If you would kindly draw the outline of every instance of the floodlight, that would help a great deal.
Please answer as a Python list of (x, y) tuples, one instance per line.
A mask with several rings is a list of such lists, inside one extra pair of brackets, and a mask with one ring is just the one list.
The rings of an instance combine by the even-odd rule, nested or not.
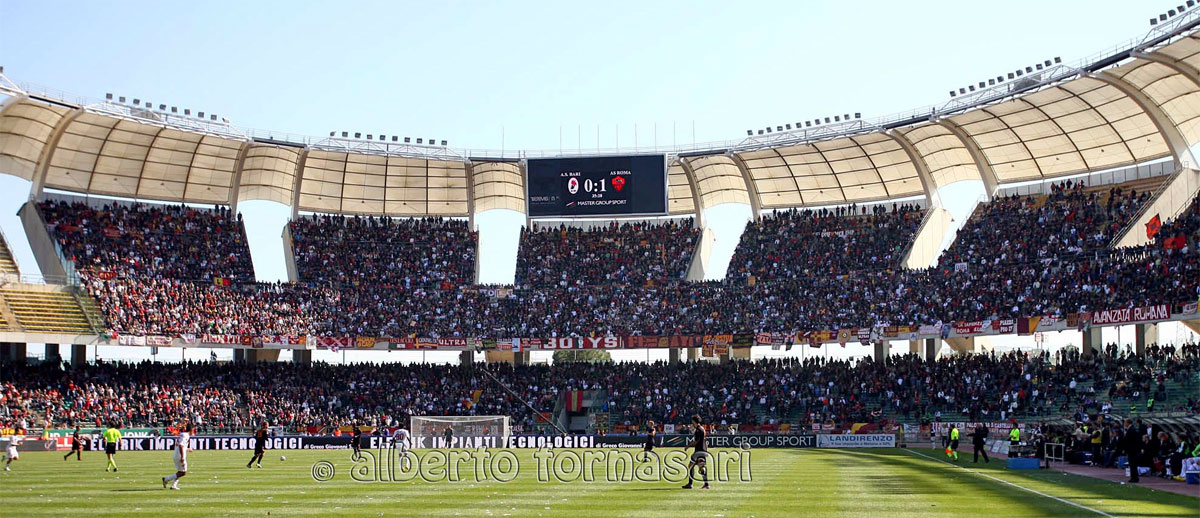
[(110, 100), (109, 101), (113, 100), (113, 96), (114, 97), (112, 93), (106, 93), (105, 96), (106, 100)]
[(392, 142), (396, 142), (398, 141), (398, 137), (394, 135), (391, 138)]
[(441, 140), (440, 144), (441, 146), (445, 146), (449, 143), (445, 140)]
[(792, 126), (790, 123), (786, 123), (788, 124), (785, 124), (785, 128), (788, 130), (792, 130)]
[(1061, 61), (1061, 57), (1055, 57), (1054, 59), (1054, 63), (1056, 64), (1060, 64), (1062, 60)]
[(753, 130), (747, 130), (747, 135), (749, 136), (753, 136)]
[(332, 137), (334, 137), (336, 132), (332, 131), (331, 131), (329, 136)]
[(855, 120), (856, 119), (860, 119), (861, 118), (861, 114), (860, 112), (856, 112), (854, 115)]
[(343, 138), (347, 138), (348, 136), (348, 132), (346, 131), (342, 131), (341, 133), (341, 137)]
[(417, 138), (416, 141), (417, 144), (421, 144), (423, 143), (423, 139), (421, 138)]
[(805, 127), (811, 127), (812, 123), (812, 121), (805, 121)]
[(405, 142), (403, 143), (409, 143), (411, 142), (411, 138), (409, 137), (404, 137), (403, 141)]
[(824, 121), (826, 124), (830, 123), (830, 118), (825, 116)]
[(361, 135), (362, 136), (361, 132), (355, 132), (354, 134), (354, 138), (357, 139), (361, 139)]

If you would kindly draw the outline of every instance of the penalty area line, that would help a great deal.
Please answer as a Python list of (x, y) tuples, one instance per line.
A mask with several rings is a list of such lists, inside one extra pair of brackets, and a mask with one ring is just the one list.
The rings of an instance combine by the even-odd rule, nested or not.
[(957, 468), (961, 469), (969, 473), (988, 478), (1020, 489), (1029, 492), (1076, 507), (1110, 518), (1117, 518), (1117, 517), (1094, 508), (1051, 495), (1002, 479), (988, 474), (966, 468), (966, 467), (951, 463), (945, 461), (916, 451), (905, 449), (910, 453)]

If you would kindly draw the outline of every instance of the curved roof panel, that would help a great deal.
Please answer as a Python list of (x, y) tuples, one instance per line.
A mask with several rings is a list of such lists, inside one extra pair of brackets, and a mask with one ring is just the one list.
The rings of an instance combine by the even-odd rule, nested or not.
[(738, 166), (732, 157), (721, 154), (693, 157), (679, 158), (684, 170), (691, 169), (702, 207), (706, 208), (725, 203), (749, 203), (750, 199), (746, 187), (746, 183)]
[[(1165, 64), (1138, 58), (1130, 63), (1112, 69), (1108, 72), (1138, 89), (1159, 107), (1171, 120), (1188, 142), (1200, 142), (1200, 86), (1195, 81)], [(1189, 38), (1185, 40), (1191, 44), (1200, 47), (1195, 41)]]
[(516, 162), (505, 162), (490, 161), (471, 164), (472, 190), (474, 209), (476, 213), (494, 209), (505, 209), (525, 213), (525, 196), (524, 175), (521, 165)]
[(809, 205), (849, 203), (919, 195), (923, 190), (916, 168), (898, 143), (883, 133), (868, 133), (850, 137), (819, 141), (802, 145), (739, 153), (738, 156), (745, 164), (760, 196), (763, 208), (774, 208)]
[(241, 163), (242, 169), (240, 187), (242, 200), (264, 200), (287, 204), (292, 204), (296, 173), (303, 149), (299, 148), (249, 143)]
[(1115, 167), (1161, 157), (1169, 154), (1165, 142), (1146, 113), (1130, 98), (1113, 86), (1089, 77), (1083, 77), (1005, 102), (981, 108), (950, 117), (979, 147), (1000, 182), (1008, 182), (1049, 178)]
[(667, 170), (668, 194), (668, 211), (670, 215), (683, 214), (694, 214), (697, 210), (694, 200), (692, 186), (687, 174), (678, 160), (672, 160)]
[(468, 216), (468, 193), (465, 162), (457, 162), (372, 154), (317, 150), (309, 150), (301, 175), (299, 210), (395, 216)]
[(56, 126), (71, 109), (63, 107), (15, 97), (9, 99), (0, 112), (0, 168), (0, 172), (20, 177), (27, 180), (32, 180), (40, 156)]

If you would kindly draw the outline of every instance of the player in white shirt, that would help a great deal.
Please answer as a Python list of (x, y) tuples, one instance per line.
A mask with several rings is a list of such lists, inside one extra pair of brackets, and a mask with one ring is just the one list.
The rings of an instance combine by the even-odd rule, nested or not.
[(407, 454), (411, 446), (411, 440), (409, 432), (401, 426), (392, 432), (392, 440), (393, 446), (399, 450), (399, 458), (403, 461), (402, 469), (406, 469), (409, 461)]
[(187, 453), (190, 449), (189, 447), (190, 435), (194, 430), (190, 424), (184, 424), (181, 428), (173, 454), (173, 461), (176, 472), (161, 479), (164, 488), (167, 488), (169, 483), (172, 490), (178, 490), (178, 480), (187, 475), (188, 470), (187, 461)]
[(7, 460), (5, 464), (4, 471), (11, 471), (10, 466), (13, 461), (19, 459), (19, 453), (17, 447), (23, 440), (23, 435), (14, 435), (10, 437), (6, 455)]

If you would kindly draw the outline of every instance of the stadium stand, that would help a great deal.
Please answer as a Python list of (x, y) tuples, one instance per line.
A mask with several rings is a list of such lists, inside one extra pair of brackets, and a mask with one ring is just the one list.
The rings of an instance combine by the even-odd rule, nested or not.
[(335, 284), (368, 284), (387, 287), (448, 289), (474, 283), (478, 234), (468, 228), (467, 221), (438, 218), (401, 219), (355, 216), (311, 215), (290, 222), (293, 242), (293, 250), (300, 281), (306, 283)]
[(691, 263), (699, 235), (690, 218), (663, 222), (612, 223), (590, 228), (561, 225), (538, 226), (522, 229), (517, 259), (516, 282), (517, 286), (591, 286), (603, 284), (639, 285), (658, 284), (683, 280)]
[(178, 205), (159, 205), (132, 203), (111, 203), (97, 209), (83, 202), (43, 201), (38, 206), (44, 221), (68, 258), (74, 262), (79, 271), (102, 275), (199, 280), (225, 278), (235, 282), (253, 282), (254, 274), (241, 216), (234, 216), (228, 208), (219, 206), (210, 210)]
[[(590, 390), (602, 393), (594, 410), (610, 415), (610, 426), (633, 426), (649, 421), (684, 424), (691, 413), (700, 413), (705, 421), (750, 430), (808, 429), (815, 424), (886, 423), (942, 420), (999, 421), (1014, 417), (1041, 419), (1076, 418), (1089, 413), (1143, 414), (1151, 397), (1159, 408), (1196, 414), (1200, 409), (1195, 393), (1200, 373), (1200, 345), (1188, 344), (1180, 348), (1152, 346), (1146, 359), (1111, 350), (1094, 358), (1028, 353), (956, 355), (929, 362), (915, 355), (894, 356), (887, 362), (813, 359), (676, 363), (556, 363), (552, 365), (482, 365), (541, 413), (549, 414), (565, 391)], [(64, 370), (55, 363), (6, 369), (0, 377), (7, 412), (0, 413), (0, 420), (26, 414), (64, 424), (106, 422), (114, 418), (136, 426), (165, 426), (187, 420), (203, 427), (246, 427), (263, 419), (299, 430), (344, 425), (359, 420), (380, 426), (406, 421), (409, 415), (510, 415), (521, 429), (534, 431), (540, 418), (517, 399), (487, 383), (479, 374), (451, 365), (346, 365), (275, 363), (241, 364), (190, 363), (178, 365), (145, 362), (134, 364), (97, 363)]]
[(839, 207), (834, 209), (806, 210), (793, 209), (774, 212), (748, 224), (731, 261), (727, 278), (754, 278), (758, 280), (774, 280), (821, 275), (838, 275), (856, 271), (894, 269), (900, 266), (903, 252), (911, 242), (924, 214), (918, 206), (892, 204), (890, 211), (885, 205)]
[[(1090, 189), (1075, 181), (1055, 185), (1049, 195), (1008, 197), (981, 205), (934, 269), (901, 269), (902, 254), (923, 214), (912, 206), (857, 208), (820, 212), (784, 211), (747, 228), (727, 281), (691, 282), (683, 280), (698, 235), (690, 220), (609, 226), (602, 229), (555, 227), (524, 232), (518, 263), (518, 285), (497, 290), (472, 284), (476, 237), (461, 220), (306, 217), (291, 223), (302, 284), (254, 284), (243, 227), (225, 210), (114, 205), (97, 210), (81, 203), (43, 202), (47, 226), (79, 268), (112, 329), (120, 333), (222, 333), (252, 335), (516, 337), (746, 333), (910, 325), (1071, 313), (1154, 303), (1182, 304), (1196, 300), (1200, 266), (1196, 256), (1157, 245), (1112, 250), (1106, 246), (1126, 225), (1148, 195), (1120, 185)], [(1160, 234), (1195, 232), (1194, 212)], [(845, 265), (817, 271), (810, 265)]]

